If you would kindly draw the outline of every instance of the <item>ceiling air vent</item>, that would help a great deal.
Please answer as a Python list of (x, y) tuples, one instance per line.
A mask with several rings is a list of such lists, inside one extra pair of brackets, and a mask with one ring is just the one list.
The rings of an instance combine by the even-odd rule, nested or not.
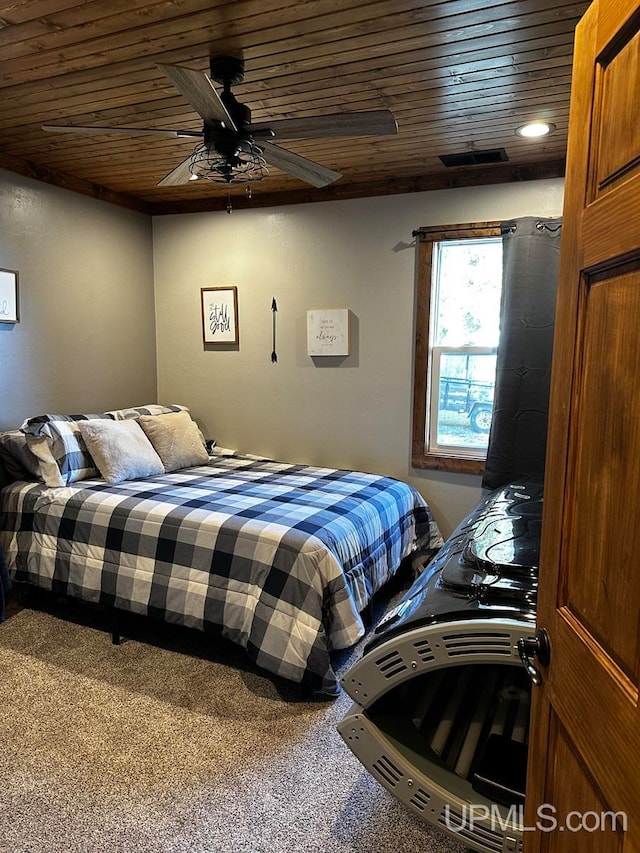
[(464, 166), (483, 165), (500, 162), (508, 161), (508, 157), (504, 148), (477, 151), (473, 151), (454, 154), (439, 155), (439, 158), (445, 167), (455, 167)]

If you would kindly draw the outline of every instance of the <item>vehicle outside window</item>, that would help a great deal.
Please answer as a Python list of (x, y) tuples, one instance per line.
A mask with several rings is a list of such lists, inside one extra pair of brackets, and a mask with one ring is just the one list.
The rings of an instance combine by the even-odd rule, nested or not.
[(433, 387), (439, 390), (431, 395), (432, 408), (430, 413), (429, 448), (433, 451), (445, 451), (449, 448), (486, 452), (492, 416), (497, 348), (463, 347), (454, 350), (435, 346), (432, 351), (432, 365)]

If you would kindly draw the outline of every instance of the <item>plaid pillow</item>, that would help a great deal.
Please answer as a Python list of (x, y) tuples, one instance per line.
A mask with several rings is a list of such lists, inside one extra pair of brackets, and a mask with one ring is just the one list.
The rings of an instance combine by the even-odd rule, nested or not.
[(189, 411), (187, 407), (179, 405), (164, 406), (159, 404), (150, 404), (145, 406), (125, 408), (118, 410), (113, 410), (106, 413), (111, 416), (116, 420), (136, 419), (144, 415), (157, 415), (183, 411)]
[(46, 437), (52, 454), (59, 468), (62, 481), (65, 485), (84, 479), (101, 476), (91, 456), (78, 427), (78, 421), (97, 419), (113, 420), (112, 414), (87, 414), (69, 415), (47, 414), (28, 419), (21, 425), (21, 431), (30, 436)]

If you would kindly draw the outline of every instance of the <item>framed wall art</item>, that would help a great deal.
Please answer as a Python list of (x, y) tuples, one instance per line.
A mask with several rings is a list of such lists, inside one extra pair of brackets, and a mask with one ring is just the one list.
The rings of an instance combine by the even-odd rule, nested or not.
[(308, 310), (307, 315), (307, 351), (309, 356), (349, 356), (349, 309), (344, 309), (326, 309)]
[(203, 330), (203, 340), (205, 347), (216, 345), (237, 345), (239, 341), (237, 287), (221, 287), (201, 288), (201, 306)]
[(19, 323), (18, 289), (18, 272), (13, 270), (0, 269), (0, 322), (5, 323)]

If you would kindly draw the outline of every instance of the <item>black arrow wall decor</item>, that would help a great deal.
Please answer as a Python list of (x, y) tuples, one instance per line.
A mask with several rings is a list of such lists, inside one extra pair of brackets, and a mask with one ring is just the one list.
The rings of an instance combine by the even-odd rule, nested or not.
[(272, 304), (271, 308), (272, 312), (272, 348), (271, 359), (272, 363), (277, 362), (276, 343), (276, 321), (277, 305), (275, 297), (272, 300)]

